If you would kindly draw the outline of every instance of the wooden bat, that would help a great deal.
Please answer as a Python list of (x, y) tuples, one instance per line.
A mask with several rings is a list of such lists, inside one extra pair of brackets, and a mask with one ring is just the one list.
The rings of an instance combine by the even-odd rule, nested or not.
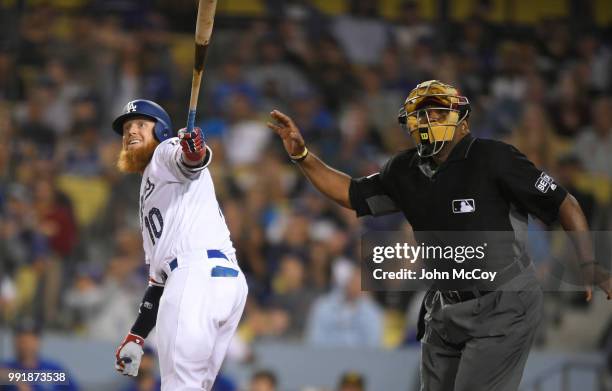
[(194, 127), (196, 110), (202, 77), (204, 70), (204, 65), (208, 47), (212, 33), (217, 0), (199, 0), (196, 26), (195, 33), (195, 56), (190, 99), (187, 126), (187, 131), (191, 132)]

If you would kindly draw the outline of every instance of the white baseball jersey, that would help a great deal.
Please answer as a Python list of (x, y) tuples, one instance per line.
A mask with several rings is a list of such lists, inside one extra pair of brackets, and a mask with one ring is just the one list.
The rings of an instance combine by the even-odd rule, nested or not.
[(140, 220), (146, 263), (150, 265), (150, 275), (155, 281), (162, 282), (162, 266), (180, 255), (200, 252), (204, 255), (208, 249), (220, 250), (228, 256), (233, 255), (235, 250), (230, 239), (230, 234), (219, 206), (208, 167), (213, 153), (208, 148), (208, 160), (203, 167), (192, 169), (182, 163), (182, 150), (178, 138), (174, 137), (164, 141), (157, 146), (152, 157), (143, 174), (140, 190)]

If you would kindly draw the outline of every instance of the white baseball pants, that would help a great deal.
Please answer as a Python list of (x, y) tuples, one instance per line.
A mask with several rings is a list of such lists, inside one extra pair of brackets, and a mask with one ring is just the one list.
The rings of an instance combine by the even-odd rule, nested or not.
[[(181, 256), (177, 258), (178, 266), (168, 274), (158, 313), (156, 327), (162, 391), (210, 391), (238, 325), (246, 302), (248, 288), (243, 274), (234, 258), (209, 258), (204, 254)], [(227, 275), (227, 273), (211, 273), (215, 267), (215, 272), (238, 271), (237, 276)]]

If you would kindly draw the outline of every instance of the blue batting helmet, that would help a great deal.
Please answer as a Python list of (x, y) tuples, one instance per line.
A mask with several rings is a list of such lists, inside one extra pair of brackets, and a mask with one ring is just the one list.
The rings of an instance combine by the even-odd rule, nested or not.
[(128, 102), (125, 106), (121, 115), (120, 115), (113, 121), (112, 126), (115, 132), (121, 135), (123, 134), (123, 123), (131, 118), (139, 116), (145, 116), (155, 121), (154, 134), (157, 140), (161, 142), (174, 136), (171, 120), (167, 112), (159, 105), (153, 101), (141, 99), (138, 99)]

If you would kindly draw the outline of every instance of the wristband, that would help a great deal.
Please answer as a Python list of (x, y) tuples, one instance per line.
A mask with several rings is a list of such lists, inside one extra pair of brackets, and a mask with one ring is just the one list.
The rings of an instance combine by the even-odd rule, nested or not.
[(289, 155), (290, 158), (293, 163), (301, 162), (302, 161), (307, 157), (309, 152), (307, 148), (305, 147), (303, 152), (301, 154), (297, 155)]
[(130, 332), (126, 337), (125, 339), (125, 343), (129, 342), (133, 342), (141, 346), (144, 346), (144, 338), (143, 338), (138, 335), (134, 334)]

